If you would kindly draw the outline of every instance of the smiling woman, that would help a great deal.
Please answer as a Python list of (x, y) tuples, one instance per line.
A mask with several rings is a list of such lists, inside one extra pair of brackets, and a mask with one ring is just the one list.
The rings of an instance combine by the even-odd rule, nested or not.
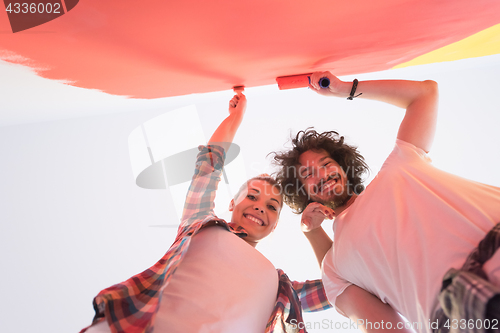
[(323, 286), (319, 280), (302, 283), (290, 281), (285, 273), (279, 270), (254, 247), (272, 232), (277, 224), (283, 203), (280, 186), (271, 176), (263, 175), (251, 179), (245, 183), (229, 205), (232, 216), (229, 223), (217, 217), (214, 211), (214, 200), (225, 159), (225, 153), (242, 121), (246, 106), (246, 97), (239, 91), (229, 103), (229, 116), (219, 125), (206, 146), (200, 146), (195, 171), (186, 199), (183, 214), (176, 239), (166, 254), (152, 267), (128, 280), (101, 291), (94, 299), (95, 317), (92, 325), (81, 331), (89, 333), (118, 331), (123, 332), (195, 332), (274, 332), (276, 328), (296, 333), (297, 323), (303, 324), (302, 311), (318, 311), (332, 307), (327, 301)]
[(231, 201), (229, 209), (232, 213), (232, 222), (246, 229), (248, 234), (244, 239), (251, 246), (255, 247), (259, 241), (269, 235), (276, 227), (283, 203), (280, 186), (273, 178), (267, 175), (263, 175), (253, 178), (246, 182)]

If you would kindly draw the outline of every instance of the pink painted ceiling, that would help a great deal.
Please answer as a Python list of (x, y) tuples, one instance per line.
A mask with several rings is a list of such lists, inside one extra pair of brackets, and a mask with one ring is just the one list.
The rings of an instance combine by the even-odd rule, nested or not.
[(230, 89), (233, 85), (257, 86), (275, 83), (275, 77), (328, 69), (339, 75), (343, 75), (384, 70), (464, 38), (494, 25), (500, 23), (500, 1), (496, 0), (343, 0), (289, 1), (273, 0), (232, 1), (160, 0), (137, 1), (129, 0), (83, 0), (65, 14), (47, 23), (21, 32), (12, 33), (6, 13), (0, 14), (0, 58), (36, 68), (41, 76), (51, 79), (68, 81), (75, 86), (139, 98), (157, 98)]

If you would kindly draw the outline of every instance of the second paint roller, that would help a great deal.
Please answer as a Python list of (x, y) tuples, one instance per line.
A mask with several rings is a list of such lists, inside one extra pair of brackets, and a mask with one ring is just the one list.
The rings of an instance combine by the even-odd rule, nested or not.
[[(277, 77), (276, 79), (278, 86), (280, 90), (293, 89), (297, 88), (308, 87), (310, 82), (310, 77), (312, 73), (307, 73), (309, 74), (305, 74)], [(319, 83), (320, 87), (324, 88), (328, 88), (330, 84), (330, 80), (325, 77), (320, 79), (318, 83)]]

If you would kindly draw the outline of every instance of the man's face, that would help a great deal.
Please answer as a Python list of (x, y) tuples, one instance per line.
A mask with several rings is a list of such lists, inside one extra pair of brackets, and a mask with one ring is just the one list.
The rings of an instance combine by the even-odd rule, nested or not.
[(243, 227), (247, 231), (248, 235), (244, 240), (250, 242), (256, 243), (270, 234), (276, 226), (279, 216), (281, 210), (282, 200), (281, 196), (278, 190), (266, 181), (257, 179), (249, 182), (247, 189), (241, 192), (238, 197), (232, 200), (230, 206), (229, 210), (233, 212), (231, 222)]
[(344, 205), (350, 197), (348, 193), (348, 180), (344, 171), (341, 167), (324, 149), (319, 150), (309, 150), (301, 154), (299, 158), (298, 174), (300, 181), (305, 188), (306, 192), (313, 201), (321, 203), (329, 207), (334, 209)]

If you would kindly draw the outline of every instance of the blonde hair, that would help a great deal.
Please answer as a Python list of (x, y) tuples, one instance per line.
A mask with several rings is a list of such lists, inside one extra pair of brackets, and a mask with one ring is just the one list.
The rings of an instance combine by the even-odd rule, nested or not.
[(281, 185), (280, 185), (276, 179), (268, 174), (264, 173), (257, 176), (253, 177), (248, 180), (241, 186), (237, 192), (234, 197), (235, 201), (243, 191), (247, 189), (250, 182), (254, 180), (260, 180), (264, 181), (268, 183), (278, 190), (277, 194), (279, 195), (281, 199), (280, 205), (281, 209), (283, 205), (283, 193)]

